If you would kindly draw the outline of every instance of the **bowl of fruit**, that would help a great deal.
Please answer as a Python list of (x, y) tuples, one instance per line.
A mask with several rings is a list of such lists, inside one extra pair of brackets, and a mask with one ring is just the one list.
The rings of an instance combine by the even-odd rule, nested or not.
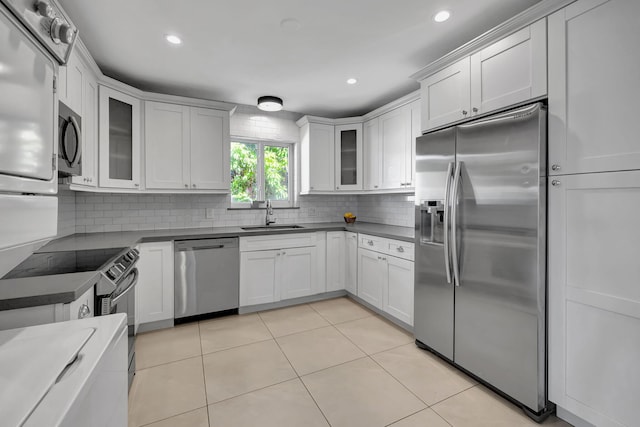
[(351, 224), (355, 223), (356, 219), (356, 217), (353, 213), (349, 212), (348, 212), (344, 214), (344, 219), (347, 224)]

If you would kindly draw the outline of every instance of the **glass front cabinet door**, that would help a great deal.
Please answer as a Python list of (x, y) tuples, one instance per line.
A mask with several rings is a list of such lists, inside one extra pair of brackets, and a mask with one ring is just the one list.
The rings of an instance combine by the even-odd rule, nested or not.
[(362, 123), (357, 124), (335, 125), (335, 142), (336, 146), (335, 157), (335, 174), (336, 190), (363, 190), (363, 154)]
[(140, 154), (141, 132), (140, 101), (134, 97), (104, 86), (100, 86), (99, 93), (99, 116), (100, 120), (99, 133), (100, 159), (99, 166), (100, 187), (140, 189)]

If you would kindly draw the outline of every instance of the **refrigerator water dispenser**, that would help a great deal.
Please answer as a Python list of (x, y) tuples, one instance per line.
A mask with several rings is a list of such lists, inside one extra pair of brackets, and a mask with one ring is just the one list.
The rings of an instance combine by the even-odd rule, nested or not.
[(444, 214), (445, 210), (444, 205), (444, 200), (428, 200), (426, 201), (422, 201), (420, 206), (421, 216), (421, 227), (420, 244), (443, 244), (444, 240)]

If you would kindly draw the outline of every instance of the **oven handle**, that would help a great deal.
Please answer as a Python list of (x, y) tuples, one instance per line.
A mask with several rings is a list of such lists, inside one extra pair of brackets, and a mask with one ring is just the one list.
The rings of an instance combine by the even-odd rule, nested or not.
[(118, 300), (119, 300), (126, 294), (132, 290), (136, 284), (138, 280), (138, 272), (137, 268), (134, 268), (127, 277), (131, 276), (129, 275), (134, 275), (134, 278), (129, 286), (122, 292), (119, 295), (112, 299), (111, 304), (116, 304)]

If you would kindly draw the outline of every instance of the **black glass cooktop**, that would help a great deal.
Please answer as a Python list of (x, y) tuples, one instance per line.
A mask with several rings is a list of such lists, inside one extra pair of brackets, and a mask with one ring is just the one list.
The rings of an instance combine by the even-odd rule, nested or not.
[(100, 269), (108, 262), (127, 248), (110, 248), (105, 249), (73, 251), (53, 252), (46, 252), (33, 254), (4, 276), (2, 279), (24, 278), (31, 277), (91, 271), (95, 271)]

